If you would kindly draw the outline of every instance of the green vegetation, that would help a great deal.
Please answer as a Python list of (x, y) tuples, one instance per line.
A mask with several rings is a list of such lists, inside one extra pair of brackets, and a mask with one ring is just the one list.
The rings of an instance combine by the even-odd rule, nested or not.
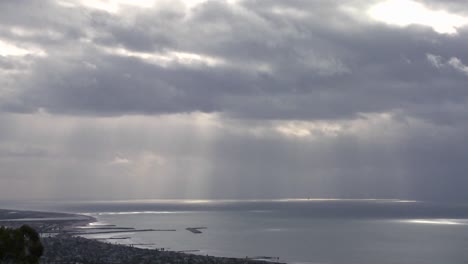
[(34, 229), (27, 225), (24, 225), (19, 228), (15, 229), (0, 227), (0, 263), (21, 263), (26, 264), (39, 263), (39, 259), (43, 253), (43, 246), (41, 242), (38, 233)]

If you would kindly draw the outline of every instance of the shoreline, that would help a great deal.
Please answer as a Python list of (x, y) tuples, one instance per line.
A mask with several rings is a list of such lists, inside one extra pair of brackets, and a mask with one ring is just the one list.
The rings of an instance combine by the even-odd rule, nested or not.
[[(279, 263), (268, 260), (260, 260), (248, 258), (233, 258), (197, 255), (195, 251), (191, 252), (180, 252), (161, 249), (145, 249), (122, 244), (116, 244), (96, 239), (81, 237), (87, 233), (79, 233), (78, 230), (85, 230), (90, 223), (97, 222), (96, 218), (88, 215), (80, 214), (36, 211), (30, 211), (7, 209), (0, 209), (0, 226), (4, 226), (13, 228), (17, 228), (24, 224), (30, 225), (39, 232), (45, 249), (44, 254), (41, 258), (40, 263), (115, 263), (208, 263), (239, 264), (243, 263), (252, 264)], [(130, 228), (122, 231), (128, 232), (143, 231)], [(114, 228), (119, 231), (119, 226)]]
[(80, 214), (67, 213), (24, 210), (4, 209), (0, 209), (0, 226), (14, 227), (15, 228), (25, 224), (29, 225), (34, 228), (35, 228), (38, 233), (60, 233), (69, 231), (81, 226), (85, 226), (92, 222), (96, 222), (98, 220), (91, 216)]

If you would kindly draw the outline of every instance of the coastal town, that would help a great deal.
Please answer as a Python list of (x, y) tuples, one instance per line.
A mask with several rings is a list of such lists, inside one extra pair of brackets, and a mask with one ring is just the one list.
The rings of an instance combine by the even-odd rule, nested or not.
[(225, 258), (208, 256), (204, 256), (160, 250), (135, 248), (135, 247), (106, 243), (100, 241), (64, 235), (42, 239), (46, 250), (41, 260), (42, 263), (80, 263), (84, 264), (99, 263), (127, 263), (129, 264), (136, 263), (148, 264), (171, 263), (190, 264), (188, 263), (199, 264), (205, 263), (212, 264), (241, 264), (245, 263), (254, 264), (260, 264), (266, 262), (247, 259)]
[[(88, 216), (67, 214), (10, 210), (0, 210), (0, 226), (11, 228), (17, 228), (25, 224), (29, 225), (33, 228), (40, 234), (42, 243), (44, 247), (44, 253), (40, 259), (40, 263), (49, 264), (66, 264), (70, 263), (79, 264), (104, 264), (111, 263), (116, 264), (120, 263), (137, 264), (159, 264), (174, 263), (187, 264), (191, 263), (196, 264), (206, 263), (211, 264), (259, 264), (266, 263), (265, 259), (270, 263), (275, 260), (264, 256), (261, 261), (256, 258), (229, 258), (198, 255), (191, 252), (177, 252), (169, 251), (163, 248), (153, 249), (138, 248), (131, 245), (127, 245), (115, 244), (103, 241), (81, 237), (78, 230), (96, 219)], [(205, 227), (199, 228), (187, 228), (192, 232), (200, 232), (199, 229), (204, 229)], [(142, 231), (173, 231), (171, 230), (139, 230)], [(100, 227), (106, 231), (109, 227)], [(118, 227), (111, 227), (117, 229), (123, 229)]]

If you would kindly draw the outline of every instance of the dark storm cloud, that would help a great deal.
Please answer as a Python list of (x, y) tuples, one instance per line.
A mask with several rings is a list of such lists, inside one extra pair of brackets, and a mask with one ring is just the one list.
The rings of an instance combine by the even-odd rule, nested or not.
[(430, 7), (435, 9), (438, 10), (444, 10), (456, 13), (465, 15), (468, 14), (468, 9), (465, 1), (461, 0), (449, 0), (445, 1), (435, 0), (424, 0), (422, 2)]
[[(45, 28), (61, 33), (49, 44), (46, 36), (23, 36), (23, 41), (37, 44), (50, 54), (43, 58), (36, 59), (33, 67), (16, 86), (19, 91), (15, 100), (28, 109), (43, 108), (50, 112), (81, 113), (101, 115), (118, 115), (124, 113), (165, 113), (199, 111), (225, 113), (248, 118), (299, 119), (318, 119), (350, 117), (362, 112), (409, 111), (417, 107), (416, 115), (432, 109), (442, 102), (465, 103), (468, 93), (463, 85), (467, 76), (455, 71), (435, 69), (426, 59), (428, 53), (446, 57), (457, 57), (463, 62), (468, 62), (468, 54), (463, 47), (466, 42), (464, 31), (454, 37), (436, 33), (427, 27), (416, 26), (405, 29), (389, 27), (379, 23), (362, 22), (340, 10), (340, 3), (331, 1), (322, 2), (296, 1), (286, 3), (279, 1), (247, 1), (234, 5), (218, 1), (208, 1), (197, 6), (189, 13), (166, 6), (153, 10), (132, 9), (119, 15), (97, 10), (60, 7), (53, 2), (35, 3), (33, 7), (39, 14), (25, 15), (22, 21), (11, 15), (2, 18), (4, 26), (21, 26), (37, 30)], [(167, 68), (136, 58), (120, 57), (114, 54), (104, 54), (99, 47), (124, 48), (130, 51), (152, 53), (156, 52), (179, 51), (205, 55), (223, 59), (230, 64), (211, 68), (205, 64), (195, 65), (174, 64)], [(26, 12), (21, 8), (26, 2), (8, 3), (6, 9)], [(39, 19), (41, 12), (48, 15), (44, 22)], [(362, 9), (370, 4), (355, 2)], [(63, 49), (53, 50), (62, 43)], [(91, 43), (80, 41), (87, 37)]]
[(1, 69), (6, 71), (11, 70), (18, 69), (21, 64), (22, 63), (17, 60), (13, 60), (6, 58), (8, 57), (0, 56), (0, 67)]

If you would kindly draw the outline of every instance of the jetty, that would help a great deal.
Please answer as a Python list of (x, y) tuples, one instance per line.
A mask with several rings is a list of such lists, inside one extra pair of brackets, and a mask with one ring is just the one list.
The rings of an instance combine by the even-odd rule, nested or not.
[(143, 232), (161, 232), (176, 231), (176, 229), (133, 229), (129, 230), (119, 230), (103, 231), (83, 232), (75, 232), (77, 231), (66, 232), (66, 234), (71, 235), (85, 235), (104, 234), (123, 233)]
[(203, 232), (199, 230), (206, 229), (208, 228), (206, 227), (190, 227), (185, 229), (195, 234), (200, 234)]

